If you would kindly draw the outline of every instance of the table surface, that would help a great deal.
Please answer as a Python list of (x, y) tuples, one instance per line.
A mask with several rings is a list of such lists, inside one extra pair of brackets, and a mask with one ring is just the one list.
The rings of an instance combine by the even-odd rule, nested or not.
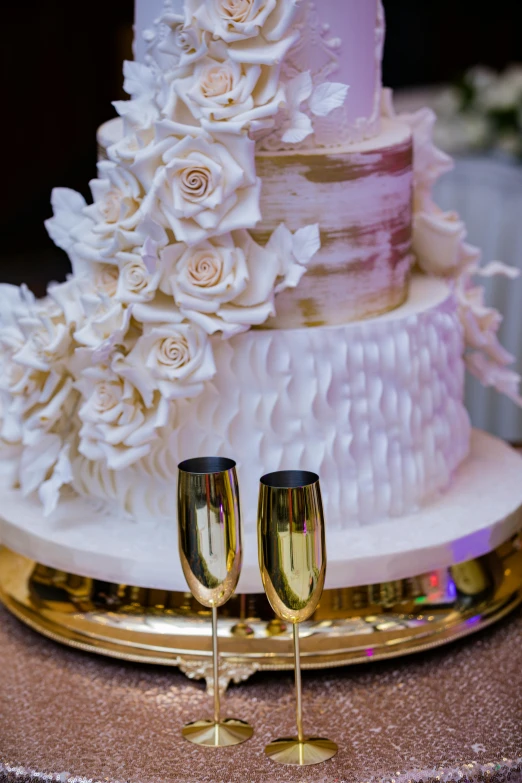
[(335, 760), (304, 770), (276, 765), (264, 756), (263, 749), (268, 740), (293, 733), (294, 713), (293, 681), (290, 673), (259, 674), (243, 685), (230, 687), (223, 707), (227, 715), (250, 721), (255, 727), (254, 737), (245, 745), (219, 750), (197, 748), (181, 738), (180, 727), (187, 721), (209, 716), (211, 704), (202, 684), (189, 681), (176, 670), (127, 664), (64, 648), (35, 634), (0, 608), (0, 781), (75, 780), (162, 783), (220, 782), (233, 783), (303, 781), (307, 783), (347, 783), (369, 781), (446, 781), (461, 780), (522, 781), (522, 614), (521, 610), (491, 629), (445, 648), (400, 660), (303, 674), (305, 714), (305, 728), (339, 743), (340, 751)]

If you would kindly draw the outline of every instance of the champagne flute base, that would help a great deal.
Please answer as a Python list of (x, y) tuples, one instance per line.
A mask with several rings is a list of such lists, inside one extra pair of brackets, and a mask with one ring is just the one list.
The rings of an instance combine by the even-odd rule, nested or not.
[(325, 762), (335, 756), (338, 751), (338, 746), (333, 742), (327, 739), (321, 738), (311, 738), (305, 737), (301, 741), (296, 737), (284, 738), (272, 741), (265, 749), (265, 754), (273, 761), (282, 764), (300, 766), (309, 766)]
[(182, 734), (185, 739), (194, 744), (207, 747), (226, 747), (240, 744), (251, 738), (253, 734), (253, 727), (247, 723), (240, 720), (230, 718), (219, 722), (215, 722), (210, 720), (200, 720), (185, 725), (182, 730)]

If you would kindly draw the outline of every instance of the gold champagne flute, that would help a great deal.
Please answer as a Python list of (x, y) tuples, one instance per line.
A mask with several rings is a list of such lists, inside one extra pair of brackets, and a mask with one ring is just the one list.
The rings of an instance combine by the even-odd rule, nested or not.
[(234, 460), (216, 457), (204, 457), (187, 460), (179, 464), (178, 505), (179, 553), (184, 574), (192, 594), (199, 603), (212, 609), (214, 708), (213, 720), (200, 720), (186, 725), (182, 731), (184, 737), (195, 744), (212, 747), (223, 747), (239, 744), (249, 739), (253, 733), (253, 728), (242, 720), (220, 718), (219, 665), (217, 623), (217, 609), (228, 601), (236, 588), (240, 573), (242, 556), (241, 543), (241, 527), (238, 484)]
[(263, 476), (260, 481), (258, 520), (258, 544), (260, 569), (265, 592), (276, 615), (281, 619), (293, 624), (296, 700), (297, 736), (273, 741), (265, 749), (266, 754), (275, 762), (302, 766), (320, 763), (334, 756), (338, 749), (336, 744), (326, 739), (304, 736), (302, 715), (302, 690), (300, 666), (299, 623), (308, 619), (315, 611), (323, 590), (326, 566), (325, 531), (319, 477), (314, 473), (303, 471), (280, 471)]

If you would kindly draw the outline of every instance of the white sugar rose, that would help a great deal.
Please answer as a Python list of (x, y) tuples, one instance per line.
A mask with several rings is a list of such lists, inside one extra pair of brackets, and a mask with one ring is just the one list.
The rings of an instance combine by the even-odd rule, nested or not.
[(94, 368), (92, 372), (86, 372), (78, 383), (84, 399), (78, 413), (81, 424), (78, 451), (88, 459), (95, 461), (100, 460), (105, 461), (110, 469), (119, 470), (126, 468), (148, 454), (158, 435), (158, 430), (165, 426), (168, 420), (168, 402), (159, 397), (147, 407), (137, 389), (128, 381), (112, 373), (106, 368)]
[(93, 271), (93, 283), (96, 290), (110, 297), (114, 297), (118, 289), (119, 273), (119, 269), (117, 265), (100, 263), (96, 265)]
[(245, 330), (255, 324), (261, 324), (274, 313), (273, 290), (280, 271), (280, 262), (277, 255), (257, 245), (246, 231), (239, 231), (227, 236), (215, 238), (191, 248), (176, 245), (169, 249), (169, 263), (172, 268), (171, 283), (173, 296), (182, 313), (193, 322), (198, 324), (210, 334), (220, 330), (227, 337)]
[(210, 33), (196, 26), (187, 25), (183, 16), (171, 13), (166, 13), (160, 19), (160, 23), (166, 28), (166, 33), (158, 46), (158, 51), (175, 57), (178, 67), (184, 67), (198, 61), (207, 53)]
[(464, 331), (466, 347), (483, 352), (490, 359), (502, 365), (511, 364), (515, 358), (499, 343), (498, 332), (502, 322), (502, 315), (495, 309), (486, 305), (485, 300), (485, 289), (481, 286), (472, 285), (469, 280), (461, 279), (456, 287), (456, 293), (459, 306), (459, 315)]
[(502, 274), (512, 279), (518, 276), (518, 270), (494, 262), (483, 269), (472, 268), (458, 280), (455, 288), (459, 310), (459, 317), (464, 330), (466, 350), (464, 357), (467, 368), (484, 386), (495, 388), (515, 401), (518, 405), (522, 405), (522, 398), (520, 394), (520, 376), (508, 366), (514, 364), (515, 358), (500, 343), (498, 334), (502, 320), (501, 313), (485, 304), (485, 289), (481, 286), (472, 285), (471, 276), (475, 273), (488, 277), (498, 274)]
[(414, 213), (413, 224), (413, 251), (422, 270), (427, 273), (437, 276), (448, 276), (455, 277), (470, 263), (477, 261), (479, 254), (477, 250), (465, 242), (466, 234), (466, 227), (456, 212), (444, 212), (433, 204), (428, 204), (426, 209)]
[(119, 233), (124, 232), (132, 232), (136, 225), (136, 216), (142, 201), (142, 191), (136, 178), (127, 170), (111, 161), (103, 161), (97, 165), (100, 178), (91, 181), (90, 185), (94, 200), (93, 204), (85, 207), (83, 213), (93, 221), (88, 230), (81, 235), (74, 249), (82, 258), (97, 262), (107, 258), (111, 258), (121, 245)]
[(57, 365), (66, 361), (72, 347), (72, 339), (70, 330), (61, 318), (52, 318), (44, 311), (35, 311), (29, 315), (19, 320), (19, 327), (24, 336), (24, 342), (21, 348), (14, 356), (14, 360), (24, 366), (43, 372), (47, 372)]
[(191, 248), (181, 245), (176, 245), (169, 249), (171, 262), (176, 270), (171, 279), (172, 289), (177, 305), (190, 309), (191, 305), (204, 311), (215, 312), (223, 302), (227, 302), (239, 295), (245, 288), (249, 276), (243, 252), (235, 247), (230, 235), (212, 239)]
[(52, 200), (54, 216), (45, 223), (47, 229), (54, 242), (67, 252), (71, 261), (74, 275), (80, 277), (92, 277), (91, 263), (112, 263), (112, 257), (118, 250), (132, 248), (143, 242), (145, 237), (138, 231), (137, 221), (138, 211), (141, 204), (141, 192), (139, 184), (132, 174), (113, 162), (105, 161), (99, 164), (99, 172), (105, 178), (91, 181), (94, 203), (88, 206), (81, 195), (69, 189), (60, 188), (53, 191)]
[(194, 22), (199, 27), (212, 33), (214, 38), (219, 38), (229, 44), (230, 57), (240, 62), (249, 62), (261, 64), (268, 64), (281, 61), (298, 37), (298, 33), (291, 28), (295, 20), (300, 0), (186, 0), (186, 24)]
[[(275, 116), (285, 101), (285, 91), (279, 83), (279, 68), (265, 66), (240, 64), (229, 59), (226, 48), (219, 57), (217, 51), (213, 53), (213, 57), (207, 57), (198, 62), (192, 74), (188, 77), (175, 80), (173, 86), (178, 100), (186, 104), (195, 118), (202, 123), (205, 128), (225, 132), (239, 133), (245, 127), (253, 132), (273, 126)], [(166, 114), (174, 119), (177, 114), (177, 101), (171, 102), (166, 108)]]
[(128, 307), (103, 293), (89, 293), (81, 297), (81, 301), (84, 312), (84, 317), (74, 333), (74, 338), (79, 345), (91, 349), (94, 361), (105, 361), (114, 347), (122, 343), (129, 329), (133, 307)]
[[(259, 201), (260, 181), (256, 176), (254, 152), (254, 142), (244, 136), (233, 136), (217, 133), (215, 137), (198, 138), (186, 137), (180, 141), (174, 138), (160, 145), (161, 158), (153, 168), (154, 174), (143, 206), (142, 215), (162, 224), (164, 228), (172, 230), (177, 241), (192, 245), (213, 235), (218, 235), (241, 228), (254, 226), (260, 219)], [(138, 177), (146, 177), (151, 169), (153, 151), (145, 151), (145, 155), (137, 159), (133, 167)]]
[[(44, 514), (48, 514), (57, 506), (61, 487), (71, 480), (69, 457), (70, 442), (75, 433), (75, 416), (79, 395), (73, 387), (71, 378), (50, 373), (38, 397), (34, 396), (32, 400), (33, 405), (23, 421), (23, 447), (18, 468), (18, 480), (22, 493), (27, 497), (37, 490), (44, 507)], [(12, 409), (8, 415), (16, 415)]]
[(78, 398), (72, 379), (68, 373), (65, 359), (70, 350), (70, 335), (59, 316), (60, 311), (57, 304), (49, 300), (43, 303), (35, 303), (20, 290), (18, 296), (4, 290), (1, 294), (3, 327), (0, 331), (0, 405), (2, 412), (0, 419), (0, 438), (8, 447), (12, 462), (11, 478), (26, 497), (38, 489), (46, 513), (50, 513), (58, 502), (61, 486), (70, 479), (67, 440), (74, 431), (74, 413)]
[[(135, 161), (136, 154), (144, 147), (148, 145), (145, 143), (141, 143), (139, 138), (134, 132), (127, 132), (120, 140), (111, 145), (107, 149), (107, 157), (113, 162), (125, 166), (129, 166)], [(153, 140), (153, 132), (147, 139), (148, 144)]]
[(150, 405), (157, 391), (166, 399), (195, 397), (202, 391), (204, 382), (210, 379), (215, 373), (215, 367), (210, 342), (204, 331), (195, 325), (183, 323), (178, 325), (170, 324), (144, 327), (144, 331), (126, 357), (119, 357), (114, 364), (114, 369), (121, 375), (129, 379), (139, 391), (146, 405)]
[(25, 298), (21, 290), (18, 297), (5, 297), (0, 291), (0, 299), (4, 308), (2, 318), (4, 325), (0, 331), (0, 356), (1, 364), (0, 389), (4, 394), (4, 411), (9, 408), (10, 416), (5, 417), (4, 424), (8, 428), (50, 430), (62, 416), (64, 402), (71, 389), (67, 366), (73, 345), (71, 335), (59, 308), (51, 299), (37, 302)]
[(83, 213), (87, 205), (82, 195), (68, 188), (55, 188), (52, 192), (51, 200), (53, 211), (53, 217), (45, 221), (45, 226), (51, 238), (55, 244), (66, 252), (71, 262), (74, 275), (83, 275), (88, 274), (89, 263), (82, 259), (76, 249), (78, 244), (86, 237), (92, 237), (93, 220)]
[(120, 268), (115, 296), (118, 301), (126, 303), (141, 303), (150, 301), (154, 298), (161, 276), (161, 272), (158, 264), (152, 274), (148, 269), (141, 255), (137, 253), (121, 252), (116, 255)]
[(133, 131), (140, 137), (144, 134), (146, 137), (150, 133), (156, 120), (160, 118), (160, 107), (164, 100), (162, 96), (163, 81), (161, 72), (136, 61), (125, 61), (123, 66), (124, 80), (123, 88), (125, 92), (131, 96), (131, 100), (113, 102), (113, 106), (124, 120), (126, 132)]
[(56, 426), (60, 429), (67, 425), (68, 409), (64, 406), (74, 400), (75, 393), (72, 386), (72, 378), (55, 372), (46, 373), (22, 366), (12, 360), (8, 363), (3, 362), (3, 374), (0, 386), (4, 416), (2, 423), (1, 438), (10, 443), (27, 443), (27, 433), (33, 431), (48, 432)]
[[(25, 412), (38, 403), (34, 396), (43, 393), (45, 404), (50, 397), (49, 376), (53, 376), (52, 384), (56, 385), (60, 379), (68, 375), (68, 364), (74, 348), (72, 337), (72, 323), (68, 321), (69, 312), (63, 312), (59, 296), (54, 300), (51, 287), (49, 297), (43, 300), (35, 300), (29, 292), (13, 287), (2, 286), (0, 293), (0, 305), (2, 309), (2, 327), (0, 331), (0, 354), (1, 366), (0, 389), (12, 395), (21, 398), (20, 404)], [(55, 289), (63, 289), (63, 298), (65, 299), (65, 291), (73, 288), (69, 282), (54, 286)]]

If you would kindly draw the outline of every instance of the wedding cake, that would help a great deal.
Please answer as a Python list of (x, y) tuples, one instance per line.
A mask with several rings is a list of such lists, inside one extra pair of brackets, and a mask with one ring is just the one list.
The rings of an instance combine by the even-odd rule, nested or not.
[[(2, 417), (5, 541), (44, 563), (110, 579), (163, 581), (114, 567), (120, 553), (149, 551), (150, 565), (175, 538), (177, 464), (190, 456), (221, 455), (237, 460), (246, 542), (254, 541), (259, 476), (278, 469), (308, 469), (320, 474), (331, 556), (335, 541), (372, 539), (374, 555), (379, 556), (379, 538), (397, 532), (404, 520), (421, 532), (433, 506), (443, 498), (447, 524), (458, 537), (463, 503), (463, 477), (476, 449), (493, 454), (500, 469), (512, 459), (497, 442), (473, 433), (463, 402), (464, 367), (519, 403), (518, 376), (508, 369), (512, 359), (496, 340), (501, 316), (486, 305), (474, 275), (516, 274), (498, 261), (479, 267), (479, 251), (466, 243), (466, 229), (456, 214), (441, 212), (430, 195), (433, 184), (452, 164), (432, 143), (434, 116), (428, 109), (396, 117), (389, 92), (380, 85), (385, 20), (380, 0), (177, 0), (162, 3), (136, 0), (135, 61), (124, 63), (125, 89), (131, 99), (114, 103), (120, 118), (101, 127), (99, 174), (91, 183), (92, 203), (64, 187), (52, 192), (54, 216), (46, 223), (51, 239), (69, 255), (73, 271), (66, 282), (50, 285), (46, 299), (36, 300), (25, 287), (1, 286)], [(505, 516), (517, 508), (511, 492), (506, 509), (482, 513)], [(182, 588), (181, 570), (160, 585)], [(245, 549), (247, 562), (255, 562), (254, 543)]]

